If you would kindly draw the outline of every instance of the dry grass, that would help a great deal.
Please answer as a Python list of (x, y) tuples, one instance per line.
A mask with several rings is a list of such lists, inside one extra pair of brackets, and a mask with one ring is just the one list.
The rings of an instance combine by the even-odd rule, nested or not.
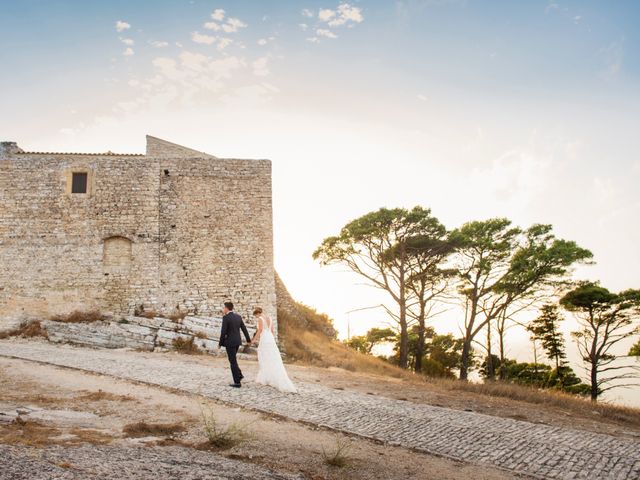
[(288, 326), (285, 333), (281, 337), (284, 344), (284, 350), (289, 358), (296, 362), (322, 367), (338, 367), (349, 371), (374, 374), (399, 378), (414, 378), (413, 374), (372, 356), (365, 355), (347, 347), (340, 342), (330, 339), (320, 332), (306, 330)]
[(411, 373), (372, 356), (366, 355), (349, 348), (329, 335), (332, 329), (326, 324), (330, 321), (326, 315), (320, 314), (309, 308), (299, 304), (298, 306), (304, 314), (303, 319), (280, 308), (277, 313), (280, 337), (288, 358), (296, 362), (321, 367), (337, 367), (354, 372), (367, 373), (409, 379), (415, 377)]
[(132, 397), (127, 395), (120, 395), (114, 394), (100, 390), (96, 392), (87, 392), (82, 394), (77, 397), (78, 400), (85, 401), (116, 401), (121, 402), (132, 401), (136, 400)]
[(158, 313), (154, 310), (150, 310), (146, 311), (143, 311), (139, 316), (150, 319), (154, 318), (158, 316)]
[(203, 406), (202, 409), (202, 417), (204, 433), (207, 439), (205, 443), (198, 446), (201, 448), (219, 450), (229, 449), (246, 442), (250, 440), (252, 437), (248, 430), (247, 426), (234, 423), (228, 426), (221, 426), (217, 421), (212, 411)]
[(179, 323), (182, 320), (187, 316), (187, 312), (182, 311), (178, 311), (176, 310), (167, 316), (170, 320), (175, 321)]
[(322, 453), (324, 462), (328, 465), (340, 468), (346, 467), (349, 463), (348, 453), (351, 447), (351, 443), (346, 440), (338, 438), (336, 440), (336, 444), (331, 451), (327, 452), (323, 446), (322, 449)]
[(24, 421), (19, 416), (16, 421), (0, 429), (0, 444), (16, 444), (32, 446), (39, 446), (48, 445), (52, 443), (51, 437), (56, 437), (62, 433), (58, 428), (42, 425), (34, 422)]
[(164, 436), (169, 437), (177, 433), (185, 431), (185, 427), (179, 423), (167, 424), (149, 424), (145, 422), (138, 422), (134, 423), (128, 424), (123, 428), (123, 432), (128, 437)]
[(196, 332), (195, 335), (196, 338), (203, 339), (207, 339), (207, 337), (205, 333), (201, 332)]
[(450, 391), (463, 391), (486, 396), (505, 398), (533, 404), (557, 407), (582, 415), (586, 412), (596, 413), (602, 417), (622, 423), (640, 426), (640, 409), (599, 402), (593, 402), (588, 399), (555, 390), (541, 389), (502, 382), (472, 383), (446, 379), (428, 379), (428, 382)]
[(198, 354), (202, 354), (202, 352), (194, 342), (194, 338), (190, 337), (189, 339), (185, 339), (180, 336), (172, 341), (172, 345), (175, 350), (181, 353), (188, 354), (196, 355)]
[(42, 327), (40, 321), (31, 321), (17, 328), (11, 330), (0, 332), (0, 339), (2, 339), (17, 336), (32, 338), (33, 337), (41, 337), (48, 338), (47, 332)]
[(91, 323), (99, 321), (105, 320), (105, 316), (96, 310), (84, 311), (77, 310), (65, 315), (58, 315), (51, 317), (52, 321), (67, 323)]
[(19, 416), (16, 421), (9, 425), (0, 428), (0, 444), (15, 444), (31, 446), (45, 446), (55, 444), (71, 444), (76, 445), (85, 442), (96, 444), (103, 444), (110, 443), (113, 439), (111, 436), (97, 430), (73, 428), (69, 433), (75, 436), (72, 438), (65, 438), (64, 440), (56, 438), (65, 432), (59, 428), (45, 425), (30, 421), (24, 421)]

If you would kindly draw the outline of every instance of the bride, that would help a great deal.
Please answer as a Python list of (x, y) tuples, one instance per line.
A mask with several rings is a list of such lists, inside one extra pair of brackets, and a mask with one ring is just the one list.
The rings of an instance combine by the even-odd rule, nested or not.
[(296, 389), (286, 373), (274, 335), (274, 326), (270, 318), (265, 315), (261, 307), (257, 307), (253, 313), (257, 320), (257, 330), (251, 343), (259, 342), (257, 350), (258, 354), (259, 369), (255, 382), (271, 386), (281, 391), (285, 392), (296, 393)]

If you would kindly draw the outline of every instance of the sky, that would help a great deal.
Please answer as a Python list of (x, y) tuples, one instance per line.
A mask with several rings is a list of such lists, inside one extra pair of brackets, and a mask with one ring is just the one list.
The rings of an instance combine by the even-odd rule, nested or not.
[[(280, 1), (140, 0), (134, 1), (0, 0), (0, 103), (0, 141), (12, 140), (27, 150), (144, 153), (145, 133), (222, 157), (272, 159), (275, 267), (295, 298), (333, 316), (341, 337), (361, 333), (386, 321), (381, 309), (358, 310), (387, 300), (342, 267), (321, 267), (310, 257), (321, 241), (351, 220), (380, 207), (426, 206), (450, 229), (470, 221), (502, 216), (525, 228), (534, 223), (551, 223), (557, 235), (593, 251), (597, 265), (577, 268), (575, 278), (597, 280), (612, 291), (640, 287), (640, 33), (640, 3), (633, 1), (488, 1), (457, 0), (353, 1)], [(435, 324), (438, 331), (457, 333), (462, 311), (455, 308)], [(525, 359), (532, 355), (525, 333), (514, 333), (510, 356)], [(576, 326), (569, 318), (567, 332)]]

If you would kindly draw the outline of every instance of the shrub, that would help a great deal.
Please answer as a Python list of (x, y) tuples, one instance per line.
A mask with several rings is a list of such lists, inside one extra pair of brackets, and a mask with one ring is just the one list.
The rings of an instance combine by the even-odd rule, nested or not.
[(175, 350), (181, 353), (188, 354), (201, 354), (202, 352), (194, 342), (194, 338), (192, 337), (186, 339), (182, 337), (177, 337), (171, 342)]

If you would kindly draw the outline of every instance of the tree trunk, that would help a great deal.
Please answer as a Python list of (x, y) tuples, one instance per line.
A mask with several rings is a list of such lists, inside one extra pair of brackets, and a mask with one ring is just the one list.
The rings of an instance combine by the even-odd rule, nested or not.
[(590, 395), (591, 401), (597, 401), (598, 394), (597, 375), (597, 363), (593, 362), (592, 361), (591, 368), (591, 384)]
[(463, 348), (461, 356), (460, 376), (460, 380), (466, 381), (468, 378), (469, 363), (471, 348), (471, 339), (466, 337), (463, 344)]
[[(499, 347), (500, 365), (504, 365), (505, 359), (505, 347), (504, 343), (505, 323), (505, 314), (503, 314), (501, 319), (498, 322), (497, 330), (498, 330)], [(504, 369), (500, 368), (499, 372), (499, 376), (500, 380), (504, 380)]]
[(402, 368), (407, 368), (408, 360), (408, 329), (406, 317), (406, 306), (403, 300), (400, 306), (400, 316), (399, 320), (400, 326), (400, 351), (399, 366)]
[(418, 344), (416, 352), (415, 365), (415, 372), (419, 374), (422, 370), (422, 358), (424, 354), (425, 331), (424, 324), (424, 317), (420, 321), (419, 325), (418, 340)]
[[(399, 303), (400, 313), (399, 317), (400, 329), (400, 351), (399, 366), (405, 369), (407, 368), (408, 360), (408, 332), (406, 306), (406, 292), (405, 279), (404, 262), (402, 262), (399, 274)], [(404, 250), (400, 253), (404, 258)]]
[(422, 297), (420, 300), (420, 308), (418, 318), (418, 342), (417, 349), (415, 353), (415, 367), (414, 369), (415, 373), (420, 373), (422, 370), (422, 358), (425, 352), (425, 314), (426, 306), (424, 300), (424, 292), (421, 292)]
[(493, 361), (492, 357), (491, 342), (491, 321), (487, 325), (487, 355), (486, 366), (487, 364), (486, 371), (487, 379), (491, 380), (495, 380), (495, 373)]
[(471, 347), (473, 327), (477, 313), (477, 305), (474, 300), (471, 303), (471, 311), (469, 320), (467, 324), (465, 334), (461, 356), (460, 376), (460, 380), (467, 381), (470, 361)]

